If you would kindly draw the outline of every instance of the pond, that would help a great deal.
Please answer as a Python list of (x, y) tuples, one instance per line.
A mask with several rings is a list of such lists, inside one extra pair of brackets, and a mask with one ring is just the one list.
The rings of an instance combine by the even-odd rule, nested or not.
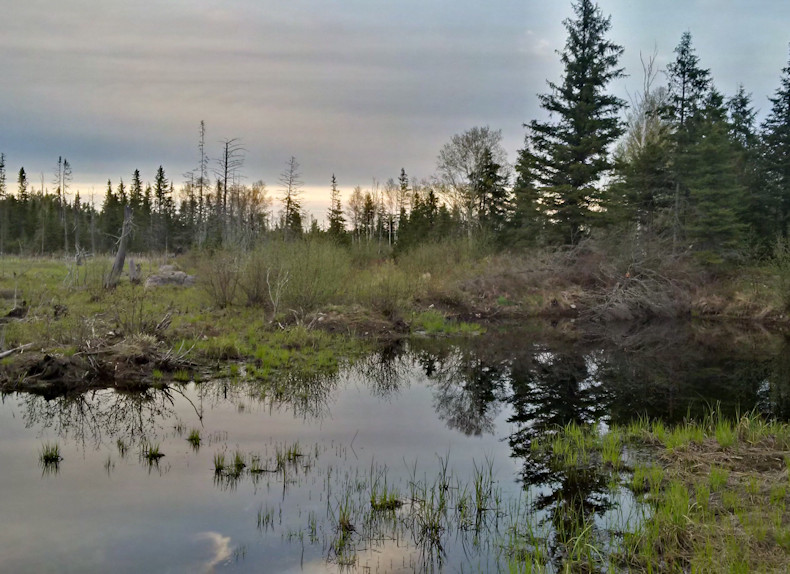
[[(365, 359), (327, 377), (304, 379), (294, 375), (275, 381), (255, 381), (242, 365), (227, 369), (228, 376), (129, 394), (107, 390), (76, 396), (5, 395), (0, 406), (0, 485), (4, 494), (0, 512), (0, 572), (466, 572), (519, 571), (532, 559), (555, 571), (562, 569), (561, 524), (552, 518), (558, 505), (572, 505), (591, 517), (605, 546), (650, 513), (625, 490), (595, 470), (571, 477), (550, 468), (533, 443), (567, 423), (623, 424), (639, 416), (673, 421), (707, 416), (714, 407), (731, 416), (753, 410), (784, 420), (790, 415), (790, 346), (785, 338), (763, 332), (723, 331), (700, 325), (665, 325), (568, 335), (561, 326), (495, 332), (462, 341), (417, 338), (390, 344)], [(60, 462), (46, 465), (39, 459), (44, 445), (58, 445)]]

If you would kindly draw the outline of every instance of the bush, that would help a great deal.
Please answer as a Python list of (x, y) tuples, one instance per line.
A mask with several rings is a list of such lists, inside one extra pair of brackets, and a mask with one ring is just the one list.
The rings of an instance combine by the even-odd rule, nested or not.
[(236, 254), (228, 252), (220, 252), (205, 260), (199, 267), (199, 284), (208, 294), (217, 307), (224, 308), (232, 304), (235, 298), (240, 278), (240, 268), (239, 259)]

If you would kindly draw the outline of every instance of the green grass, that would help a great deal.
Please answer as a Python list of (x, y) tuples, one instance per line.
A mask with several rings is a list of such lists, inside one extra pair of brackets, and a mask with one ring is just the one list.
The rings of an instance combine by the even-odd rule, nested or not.
[(57, 466), (63, 459), (60, 453), (60, 448), (58, 443), (44, 443), (39, 454), (39, 459), (43, 466)]
[(201, 435), (199, 430), (192, 428), (186, 440), (195, 448), (199, 447), (201, 443)]
[(226, 462), (224, 453), (215, 453), (213, 460), (214, 466), (214, 470), (215, 474), (220, 474), (224, 472), (226, 468)]
[(472, 323), (462, 322), (455, 322), (448, 320), (444, 314), (435, 310), (429, 310), (413, 315), (411, 322), (411, 328), (412, 332), (423, 332), (429, 335), (474, 335), (483, 333), (485, 329), (478, 325)]
[(142, 449), (142, 456), (149, 464), (153, 464), (158, 462), (161, 458), (165, 456), (161, 451), (159, 443), (144, 443)]

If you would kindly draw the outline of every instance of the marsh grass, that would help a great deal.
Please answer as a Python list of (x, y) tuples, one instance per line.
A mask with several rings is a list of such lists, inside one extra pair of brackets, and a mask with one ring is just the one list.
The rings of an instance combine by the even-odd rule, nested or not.
[(186, 439), (194, 449), (199, 449), (202, 440), (200, 430), (193, 428), (190, 432)]
[(444, 314), (436, 310), (428, 310), (412, 315), (411, 326), (412, 331), (420, 332), (430, 335), (476, 335), (486, 332), (482, 326), (471, 323), (450, 321)]
[(58, 443), (44, 443), (41, 448), (39, 455), (39, 460), (43, 467), (57, 467), (63, 459), (60, 453), (60, 448)]
[(142, 458), (146, 460), (150, 464), (156, 464), (159, 460), (165, 456), (161, 451), (159, 443), (149, 443), (147, 442), (143, 444), (141, 452)]

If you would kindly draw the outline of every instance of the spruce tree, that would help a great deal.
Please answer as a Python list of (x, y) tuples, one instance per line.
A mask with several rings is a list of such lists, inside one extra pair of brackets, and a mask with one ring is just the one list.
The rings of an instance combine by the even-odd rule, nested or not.
[(765, 162), (769, 188), (777, 207), (776, 222), (779, 233), (786, 239), (790, 231), (790, 61), (783, 69), (779, 87), (775, 92), (774, 96), (769, 99), (772, 105), (770, 113), (762, 125), (762, 139), (764, 144)]
[(776, 230), (776, 218), (766, 216), (776, 212), (761, 164), (761, 150), (760, 139), (755, 126), (756, 112), (752, 104), (751, 95), (740, 85), (736, 94), (727, 101), (730, 138), (734, 147), (735, 171), (739, 185), (743, 188), (744, 196), (740, 202), (739, 211), (740, 217), (747, 227), (751, 247), (756, 248), (758, 253), (766, 253), (775, 238)]
[(617, 65), (624, 48), (605, 39), (612, 20), (602, 15), (599, 7), (590, 0), (580, 0), (572, 6), (576, 17), (563, 21), (569, 36), (561, 56), (564, 72), (561, 84), (549, 83), (550, 93), (539, 96), (541, 105), (556, 121), (541, 122), (534, 119), (529, 125), (525, 148), (521, 150), (518, 162), (519, 176), (519, 213), (523, 215), (535, 209), (544, 221), (549, 223), (556, 239), (567, 244), (575, 244), (589, 231), (597, 214), (604, 208), (601, 181), (613, 167), (607, 149), (624, 132), (618, 114), (625, 104), (622, 100), (604, 91), (611, 81), (623, 76), (623, 70)]
[(485, 149), (478, 170), (473, 173), (472, 180), (472, 185), (480, 227), (487, 232), (497, 234), (504, 229), (511, 211), (511, 201), (510, 194), (507, 188), (507, 178), (502, 173), (502, 166), (495, 162), (491, 150)]
[(283, 194), (281, 200), (283, 202), (282, 221), (282, 228), (285, 239), (290, 239), (301, 236), (303, 231), (302, 220), (302, 209), (300, 196), (302, 191), (303, 182), (301, 180), (300, 165), (293, 155), (288, 161), (284, 170), (281, 174), (279, 179)]
[(687, 172), (685, 182), (688, 188), (689, 210), (687, 215), (685, 229), (687, 240), (699, 259), (705, 264), (717, 264), (737, 257), (741, 248), (745, 230), (739, 212), (745, 192), (736, 174), (737, 151), (729, 135), (727, 118), (722, 96), (715, 90), (711, 90), (702, 109), (697, 112), (694, 119), (696, 136), (686, 150), (686, 163), (694, 168)]
[(330, 197), (330, 205), (328, 213), (328, 234), (335, 242), (344, 242), (347, 236), (345, 228), (345, 220), (342, 207), (339, 189), (338, 190), (335, 174), (332, 174)]
[(692, 46), (692, 38), (690, 32), (685, 32), (675, 50), (676, 58), (667, 67), (669, 97), (664, 116), (669, 119), (674, 135), (674, 195), (672, 217), (673, 240), (676, 246), (684, 245), (683, 239), (687, 224), (687, 216), (689, 208), (689, 193), (688, 180), (694, 176), (694, 170), (700, 167), (690, 150), (703, 135), (698, 128), (706, 123), (703, 119), (705, 102), (712, 88), (712, 83), (709, 70), (700, 67), (699, 60)]
[(699, 59), (692, 45), (692, 37), (689, 31), (683, 33), (680, 43), (675, 49), (676, 59), (667, 66), (667, 74), (669, 82), (669, 106), (665, 109), (680, 129), (686, 128), (688, 122), (704, 105), (705, 99), (711, 87), (710, 70), (699, 67)]

